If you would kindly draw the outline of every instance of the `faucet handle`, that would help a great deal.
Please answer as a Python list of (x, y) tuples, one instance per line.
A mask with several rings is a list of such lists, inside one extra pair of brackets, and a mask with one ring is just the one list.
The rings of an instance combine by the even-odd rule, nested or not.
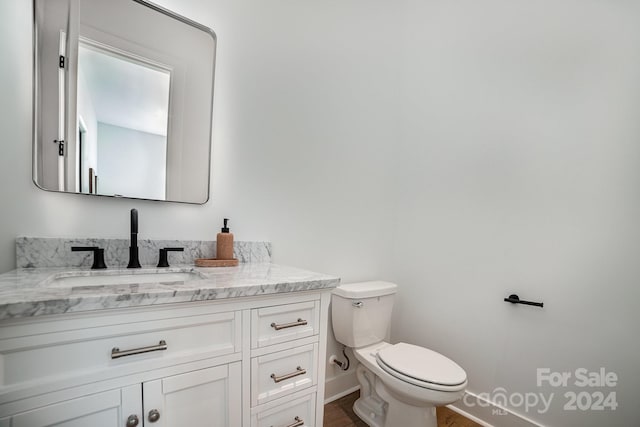
[(168, 248), (163, 248), (159, 250), (159, 261), (157, 267), (169, 267), (168, 258), (168, 252), (171, 251), (181, 252), (185, 249), (181, 247), (166, 247)]
[(93, 262), (91, 269), (106, 269), (107, 267), (104, 260), (104, 249), (97, 247), (98, 246), (88, 247), (72, 246), (70, 251), (92, 251), (94, 255)]

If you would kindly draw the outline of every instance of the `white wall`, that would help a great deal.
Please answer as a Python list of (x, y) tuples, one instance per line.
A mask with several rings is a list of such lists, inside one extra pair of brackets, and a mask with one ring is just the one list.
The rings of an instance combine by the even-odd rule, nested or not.
[(1, 128), (3, 133), (2, 180), (7, 184), (0, 189), (3, 205), (0, 226), (0, 272), (15, 267), (13, 240), (18, 235), (123, 237), (128, 235), (128, 208), (137, 207), (140, 212), (140, 234), (146, 238), (214, 239), (224, 217), (231, 218), (230, 226), (238, 239), (271, 240), (274, 245), (274, 261), (332, 273), (351, 280), (382, 276), (386, 266), (382, 249), (388, 241), (391, 206), (387, 202), (392, 171), (385, 166), (392, 149), (389, 143), (395, 137), (394, 106), (396, 95), (393, 87), (396, 77), (391, 66), (394, 40), (381, 30), (397, 13), (383, 1), (333, 1), (320, 4), (283, 1), (274, 4), (219, 1), (163, 1), (158, 3), (215, 29), (218, 36), (212, 186), (211, 200), (205, 206), (108, 199), (81, 195), (49, 193), (36, 188), (31, 181), (31, 5), (21, 0), (2, 1), (2, 52), (13, 59), (0, 67), (0, 90), (11, 102), (2, 103)]
[[(448, 2), (412, 2), (406, 20), (402, 140), (398, 154), (397, 233), (394, 269), (400, 288), (392, 338), (426, 345), (453, 358), (467, 370), (472, 393), (492, 392), (501, 386), (509, 393), (556, 393), (549, 413), (543, 414), (510, 406), (524, 416), (550, 426), (632, 426), (640, 422), (637, 398), (640, 387), (640, 345), (636, 334), (640, 320), (636, 304), (640, 297), (640, 226), (640, 25), (640, 5), (636, 2), (557, 1), (515, 2), (510, 0)], [(558, 371), (605, 368), (621, 377), (616, 388), (572, 389), (576, 391), (616, 391), (619, 407), (614, 411), (563, 411), (566, 388), (539, 388), (536, 384), (536, 367)], [(510, 305), (502, 299), (514, 292), (526, 299), (545, 301), (545, 309)], [(503, 425), (512, 426), (506, 417), (496, 417)]]
[(98, 122), (97, 130), (98, 194), (112, 195), (116, 194), (134, 197), (156, 199), (161, 200), (165, 198), (167, 138), (163, 135), (158, 135), (104, 123)]
[(211, 200), (203, 206), (126, 200), (44, 192), (31, 182), (31, 5), (23, 0), (0, 1), (0, 52), (13, 60), (0, 64), (0, 90), (6, 102), (0, 103), (0, 127), (3, 150), (0, 159), (0, 198), (2, 202), (0, 226), (0, 273), (15, 268), (15, 236), (63, 236), (128, 237), (130, 207), (139, 209), (141, 238), (164, 239), (214, 239), (225, 217), (231, 218), (230, 226), (238, 240), (272, 240), (274, 249), (274, 262), (335, 274), (348, 281), (388, 276), (387, 250), (391, 232), (392, 207), (388, 202), (393, 172), (388, 163), (397, 134), (396, 43), (391, 30), (400, 23), (395, 5), (377, 0), (306, 2), (287, 0), (274, 3), (215, 1), (162, 1), (158, 3), (214, 29), (219, 37), (216, 68)]
[[(0, 129), (3, 135), (0, 176), (7, 185), (1, 187), (0, 272), (14, 268), (13, 240), (17, 235), (127, 237), (129, 207), (140, 209), (141, 235), (148, 238), (214, 238), (223, 216), (228, 216), (237, 238), (273, 241), (274, 261), (340, 275), (346, 281), (376, 278), (394, 279), (401, 285), (392, 338), (426, 345), (454, 358), (468, 371), (472, 392), (489, 392), (500, 386), (514, 392), (535, 391), (535, 367), (565, 369), (605, 367), (622, 377), (616, 390), (620, 406), (615, 412), (554, 412), (526, 415), (550, 426), (637, 425), (640, 418), (635, 398), (640, 390), (637, 334), (640, 267), (636, 259), (639, 252), (640, 169), (637, 165), (640, 130), (640, 72), (638, 11), (632, 2), (553, 1), (413, 2), (404, 11), (397, 2), (369, 1), (164, 1), (160, 3), (215, 29), (218, 36), (212, 191), (211, 201), (203, 206), (106, 199), (42, 192), (31, 183), (31, 66), (30, 5), (22, 0), (0, 2), (0, 52), (13, 59), (0, 65), (0, 91), (10, 102), (0, 103)], [(501, 299), (513, 291), (527, 298), (544, 300), (546, 309), (510, 306)]]

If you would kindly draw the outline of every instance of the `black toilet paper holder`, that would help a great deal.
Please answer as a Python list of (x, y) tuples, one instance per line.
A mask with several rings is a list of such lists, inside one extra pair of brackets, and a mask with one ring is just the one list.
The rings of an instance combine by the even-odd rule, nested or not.
[(508, 298), (504, 298), (504, 302), (509, 302), (515, 304), (519, 304), (530, 305), (539, 307), (543, 307), (545, 303), (541, 302), (536, 302), (521, 300), (517, 294), (511, 294)]

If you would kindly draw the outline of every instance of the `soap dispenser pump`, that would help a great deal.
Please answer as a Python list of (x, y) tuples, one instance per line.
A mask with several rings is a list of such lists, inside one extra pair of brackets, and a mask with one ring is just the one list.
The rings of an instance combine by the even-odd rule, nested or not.
[(224, 224), (222, 228), (220, 233), (217, 234), (216, 241), (216, 259), (221, 260), (233, 260), (233, 242), (234, 238), (233, 234), (229, 230), (228, 223), (229, 219), (224, 217)]

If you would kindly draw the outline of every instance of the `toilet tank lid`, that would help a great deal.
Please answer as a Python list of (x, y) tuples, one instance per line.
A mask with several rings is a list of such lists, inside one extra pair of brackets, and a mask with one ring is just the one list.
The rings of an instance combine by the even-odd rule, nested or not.
[(382, 296), (386, 295), (395, 294), (397, 289), (397, 285), (391, 282), (377, 281), (370, 281), (366, 282), (362, 282), (347, 284), (341, 284), (333, 290), (333, 294), (346, 298), (352, 298), (356, 299)]

